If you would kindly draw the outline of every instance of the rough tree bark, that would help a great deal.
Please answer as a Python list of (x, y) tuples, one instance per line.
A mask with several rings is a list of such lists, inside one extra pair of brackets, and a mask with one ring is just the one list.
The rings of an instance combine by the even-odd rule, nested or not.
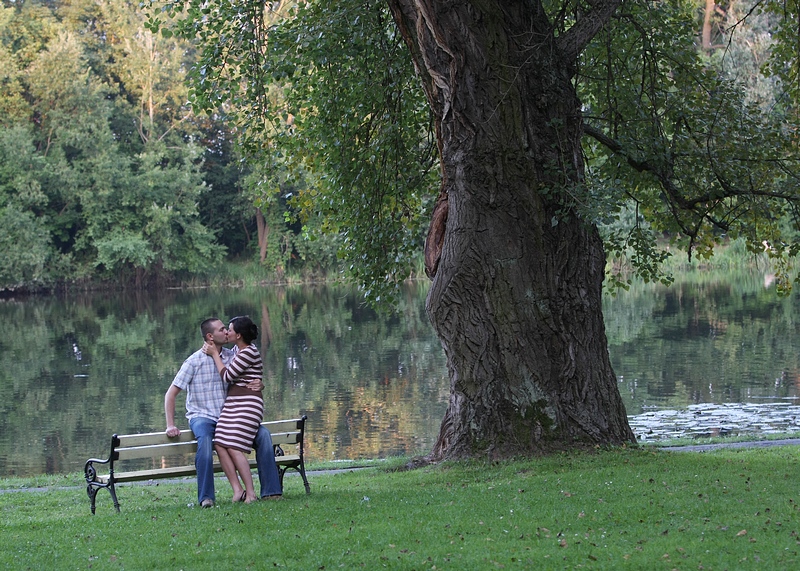
[(570, 191), (583, 182), (584, 166), (580, 144), (582, 125), (579, 102), (572, 81), (578, 53), (611, 16), (621, 0), (597, 0), (569, 31), (556, 36), (540, 2), (533, 0), (477, 0), (471, 1), (387, 0), (408, 45), (435, 116), (442, 169), (442, 190), (426, 244), (426, 265), (433, 280), (426, 308), (446, 352), (451, 386), (450, 402), (431, 456), (433, 460), (481, 455), (497, 456), (591, 443), (617, 444), (635, 441), (609, 359), (601, 305), (605, 258), (597, 228), (579, 218), (569, 201)]

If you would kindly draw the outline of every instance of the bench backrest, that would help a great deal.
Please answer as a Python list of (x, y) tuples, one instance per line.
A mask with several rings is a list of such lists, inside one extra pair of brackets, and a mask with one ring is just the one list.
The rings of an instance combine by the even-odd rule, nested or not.
[[(196, 440), (191, 430), (183, 430), (177, 437), (169, 437), (163, 432), (146, 433), (114, 436), (114, 461), (119, 461), (146, 458), (151, 458), (155, 456), (174, 456), (196, 452), (197, 446)], [(270, 431), (274, 445), (286, 446), (299, 445), (302, 450), (303, 438), (304, 418), (287, 420), (262, 422), (262, 424)]]

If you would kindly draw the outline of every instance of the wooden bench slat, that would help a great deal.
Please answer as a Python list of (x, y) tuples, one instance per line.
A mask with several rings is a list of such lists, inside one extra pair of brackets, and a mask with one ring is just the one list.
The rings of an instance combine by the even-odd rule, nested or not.
[(274, 421), (270, 421), (262, 423), (271, 433), (282, 432), (295, 432), (299, 430), (303, 420), (301, 419), (291, 419), (293, 420)]
[(117, 448), (118, 456), (117, 461), (121, 461), (144, 458), (152, 458), (173, 456), (196, 452), (197, 448), (197, 444), (195, 440), (188, 442), (173, 444), (149, 446), (140, 446), (125, 448)]
[(125, 435), (116, 435), (120, 442), (119, 447), (123, 448), (149, 445), (174, 444), (184, 442), (191, 442), (195, 440), (195, 437), (191, 430), (182, 430), (178, 436), (174, 437), (169, 437), (163, 432), (146, 433)]
[[(137, 445), (125, 447), (117, 447), (118, 461), (145, 458), (154, 458), (162, 456), (171, 456), (196, 452), (197, 446), (196, 442), (193, 438), (192, 440), (183, 442), (171, 442), (164, 444), (158, 443), (151, 445), (145, 445), (139, 440)], [(291, 433), (278, 433), (272, 435), (273, 445), (279, 445), (283, 446), (300, 444), (301, 432), (293, 432)]]
[[(194, 465), (184, 465), (175, 467), (115, 473), (114, 478), (116, 482), (128, 482), (141, 481), (171, 477), (189, 476), (196, 473)], [(98, 478), (98, 481), (105, 481), (106, 483), (110, 480), (108, 476), (104, 476), (102, 479)]]
[[(194, 464), (165, 468), (124, 472), (115, 474), (115, 480), (118, 482), (126, 482), (143, 481), (153, 479), (161, 479), (167, 477), (173, 477), (190, 476), (196, 473)], [(217, 461), (213, 465), (214, 472), (218, 473), (222, 472), (222, 467)], [(256, 468), (256, 462), (254, 458), (249, 460), (251, 468)], [(109, 476), (105, 476), (106, 483)]]
[[(120, 441), (119, 447), (129, 447), (145, 445), (168, 444), (182, 442), (189, 442), (195, 439), (194, 435), (191, 430), (182, 430), (178, 436), (174, 437), (169, 437), (163, 432), (140, 433), (136, 434), (117, 435)], [(291, 419), (293, 420), (269, 421), (261, 423), (264, 426), (272, 433), (293, 432), (299, 432), (299, 426), (303, 419)]]
[[(190, 476), (196, 474), (194, 465), (183, 465), (174, 467), (116, 473), (114, 478), (117, 483), (144, 481), (154, 479), (160, 479), (168, 477), (175, 477)], [(300, 456), (296, 454), (276, 457), (275, 460), (277, 465), (293, 465), (300, 462)], [(109, 480), (109, 475), (97, 476), (96, 481), (103, 484), (107, 484)], [(218, 463), (214, 463), (214, 473), (222, 473), (222, 466)], [(255, 469), (257, 466), (255, 458), (251, 458), (249, 462), (251, 469)]]

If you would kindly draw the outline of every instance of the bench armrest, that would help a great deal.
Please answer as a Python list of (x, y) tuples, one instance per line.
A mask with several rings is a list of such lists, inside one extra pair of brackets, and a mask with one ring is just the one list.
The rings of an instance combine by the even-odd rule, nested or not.
[(118, 435), (114, 434), (111, 439), (110, 453), (108, 459), (103, 460), (101, 459), (91, 458), (85, 462), (84, 473), (87, 483), (90, 483), (96, 480), (97, 473), (94, 464), (109, 464), (110, 475), (113, 475), (114, 467), (114, 462), (118, 457), (119, 454), (116, 450), (120, 443)]

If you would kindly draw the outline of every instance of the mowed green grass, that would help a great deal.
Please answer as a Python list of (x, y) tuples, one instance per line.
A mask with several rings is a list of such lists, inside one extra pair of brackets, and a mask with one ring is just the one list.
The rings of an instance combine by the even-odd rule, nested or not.
[(66, 489), (55, 486), (44, 491), (11, 491), (0, 494), (1, 522), (0, 569), (167, 569), (171, 570), (270, 569), (326, 570), (339, 569), (624, 569), (669, 570), (800, 569), (800, 447), (788, 446), (698, 453), (626, 448), (557, 454), (549, 457), (497, 462), (446, 463), (408, 471), (388, 471), (379, 467), (349, 472), (310, 474), (312, 494), (306, 496), (300, 478), (287, 476), (285, 499), (246, 505), (229, 503), (231, 490), (223, 479), (217, 482), (218, 506), (207, 510), (197, 508), (195, 482), (119, 486), (121, 513), (116, 513), (106, 490), (100, 490), (94, 517), (78, 474), (71, 480), (77, 487)]

